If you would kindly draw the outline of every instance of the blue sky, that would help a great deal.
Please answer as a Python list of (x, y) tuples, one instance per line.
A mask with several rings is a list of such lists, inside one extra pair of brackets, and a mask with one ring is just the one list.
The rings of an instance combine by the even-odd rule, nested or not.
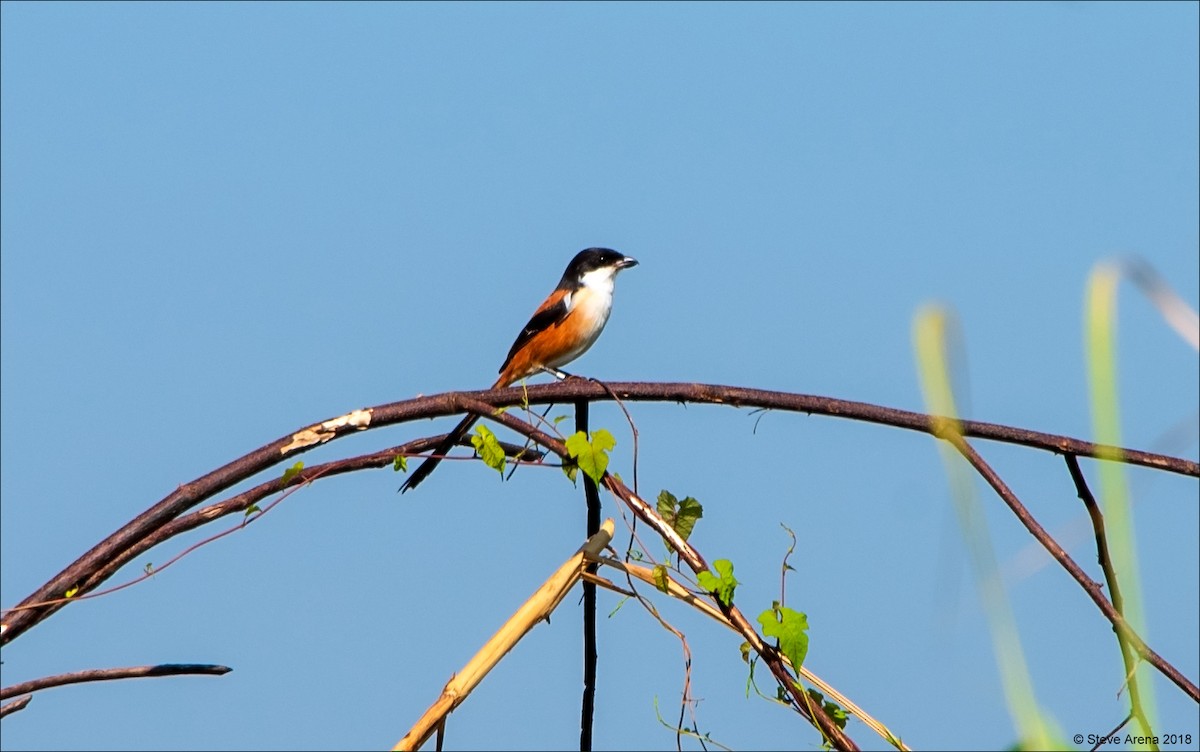
[[(1089, 438), (1081, 316), (1086, 275), (1100, 259), (1138, 253), (1196, 306), (1200, 258), (1197, 4), (65, 4), (5, 2), (0, 10), (2, 497), (2, 604), (11, 606), (95, 543), (178, 486), (279, 436), (355, 408), (490, 383), (515, 334), (579, 248), (605, 244), (642, 261), (619, 279), (615, 311), (603, 338), (570, 370), (606, 380), (691, 381), (762, 387), (922, 409), (909, 331), (915, 310), (930, 300), (951, 305), (963, 322), (972, 418)], [(358, 749), (391, 747), (487, 636), (580, 544), (584, 530), (581, 497), (555, 470), (525, 470), (503, 485), (482, 464), (454, 463), (402, 498), (390, 469), (328, 480), (292, 496), (255, 526), (201, 550), (142, 585), (64, 610), (3, 651), (3, 683), (85, 668), (165, 662), (217, 662), (235, 667), (228, 676), (143, 680), (49, 690), (2, 724), (6, 749)], [(642, 492), (696, 496), (706, 508), (693, 540), (706, 556), (734, 561), (743, 610), (753, 615), (776, 599), (787, 524), (800, 537), (787, 602), (810, 617), (809, 666), (918, 748), (1006, 748), (1015, 739), (935, 444), (923, 435), (827, 418), (709, 407), (637, 404)], [(982, 485), (980, 492), (1040, 701), (1066, 735), (1106, 732), (1124, 716), (1120, 663), (1110, 628), (1067, 574), (1032, 551), (1030, 537)], [(577, 744), (580, 610), (570, 596), (550, 624), (539, 626), (450, 720), (446, 748), (556, 749)], [(1131, 470), (1151, 645), (1194, 681), (1200, 674), (1196, 479)], [(655, 719), (654, 700), (673, 718), (684, 676), (680, 644), (635, 606), (601, 594), (597, 748), (672, 748), (674, 736)], [(1196, 458), (1198, 358), (1127, 284), (1120, 304), (1120, 384), (1126, 445)], [(667, 602), (661, 610), (690, 640), (699, 727), (732, 748), (819, 747), (818, 736), (787, 712), (746, 694), (736, 638)], [(1093, 577), (1100, 577), (1082, 511), (1060, 457), (983, 443), (978, 448)], [(368, 432), (306, 454), (308, 464), (389, 446), (447, 426), (438, 422)], [(1156, 677), (1161, 732), (1200, 735), (1195, 704)], [(620, 412), (604, 404), (591, 419), (618, 437), (612, 466), (629, 477), (631, 439)], [(115, 583), (181, 550), (184, 540), (133, 565)], [(868, 748), (878, 741), (852, 722), (850, 735)]]

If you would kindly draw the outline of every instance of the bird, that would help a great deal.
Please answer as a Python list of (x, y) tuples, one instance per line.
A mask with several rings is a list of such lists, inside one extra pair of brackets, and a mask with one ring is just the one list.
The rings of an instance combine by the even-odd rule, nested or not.
[[(582, 355), (594, 344), (603, 330), (611, 314), (615, 279), (620, 271), (638, 265), (638, 260), (611, 249), (595, 247), (581, 250), (567, 266), (557, 286), (537, 309), (516, 338), (499, 370), (499, 376), (491, 388), (495, 389), (509, 386), (530, 376), (545, 372), (563, 380), (569, 376), (559, 369)], [(399, 490), (403, 493), (416, 487), (434, 470), (444, 456), (468, 433), (478, 416), (468, 415), (447, 435), (428, 458), (406, 479)]]

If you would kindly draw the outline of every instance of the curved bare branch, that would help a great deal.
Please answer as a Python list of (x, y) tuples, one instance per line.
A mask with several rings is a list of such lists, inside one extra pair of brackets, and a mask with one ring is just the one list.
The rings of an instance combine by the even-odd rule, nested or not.
[[(558, 383), (483, 391), (445, 393), (366, 408), (306, 427), (269, 443), (189, 483), (184, 484), (91, 549), (5, 614), (0, 646), (9, 642), (62, 606), (66, 592), (97, 584), (93, 575), (122, 558), (142, 540), (188, 510), (225, 489), (326, 442), (362, 430), (460, 413), (466, 410), (464, 400), (486, 404), (490, 410), (524, 404), (543, 404), (581, 400), (672, 401), (801, 412), (865, 421), (933, 434), (937, 420), (929, 415), (848, 400), (748, 388), (692, 383), (617, 382), (602, 384), (575, 377)], [(1200, 478), (1200, 462), (1130, 449), (1106, 447), (1078, 439), (978, 421), (961, 421), (963, 436), (1013, 443), (1057, 453), (1091, 457), (1112, 456), (1116, 451), (1124, 462)]]

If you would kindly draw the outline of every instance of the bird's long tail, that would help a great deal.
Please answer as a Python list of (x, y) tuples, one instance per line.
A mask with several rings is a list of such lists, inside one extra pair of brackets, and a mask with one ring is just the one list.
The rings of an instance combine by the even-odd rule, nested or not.
[(467, 415), (443, 440), (433, 451), (433, 456), (429, 457), (422, 462), (412, 474), (408, 476), (400, 488), (401, 493), (405, 492), (414, 488), (424, 480), (437, 466), (445, 455), (467, 435), (473, 425), (479, 418), (475, 415)]
[[(404, 482), (398, 491), (402, 493), (414, 488), (430, 475), (447, 453), (465, 437), (478, 419), (476, 415), (467, 415), (443, 440), (433, 451), (433, 455), (423, 461), (411, 475)], [(501, 373), (500, 378), (492, 385), (491, 389), (497, 389), (511, 384), (506, 373)]]

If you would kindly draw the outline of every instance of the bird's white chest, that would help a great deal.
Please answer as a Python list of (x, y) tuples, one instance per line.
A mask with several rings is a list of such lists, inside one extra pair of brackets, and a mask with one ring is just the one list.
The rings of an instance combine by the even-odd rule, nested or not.
[(572, 325), (577, 326), (578, 339), (575, 347), (563, 355), (553, 367), (557, 367), (577, 358), (592, 346), (603, 330), (609, 318), (612, 309), (614, 282), (612, 273), (594, 272), (583, 276), (581, 286), (567, 296), (565, 302)]

